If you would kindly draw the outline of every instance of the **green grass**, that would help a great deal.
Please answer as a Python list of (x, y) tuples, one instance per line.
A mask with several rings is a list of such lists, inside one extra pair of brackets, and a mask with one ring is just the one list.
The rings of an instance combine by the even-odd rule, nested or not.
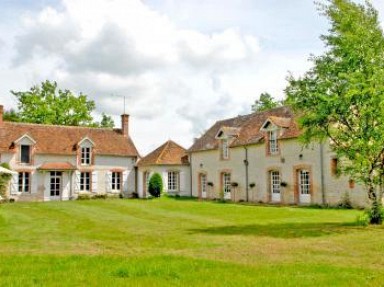
[(6, 204), (0, 206), (0, 286), (384, 286), (384, 227), (359, 227), (354, 224), (356, 218), (362, 211), (351, 210), (313, 209), (309, 208), (252, 206), (165, 198), (150, 200), (98, 200), (63, 202)]

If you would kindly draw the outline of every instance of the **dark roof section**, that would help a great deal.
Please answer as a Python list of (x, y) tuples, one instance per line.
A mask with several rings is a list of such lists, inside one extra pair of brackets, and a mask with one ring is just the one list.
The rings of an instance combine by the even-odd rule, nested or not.
[(165, 143), (144, 157), (138, 162), (138, 166), (161, 165), (189, 165), (188, 158), (186, 153), (186, 149), (182, 147), (173, 141), (170, 140)]
[(27, 135), (36, 141), (35, 152), (39, 154), (53, 154), (72, 155), (76, 154), (77, 144), (83, 139), (87, 137), (95, 144), (94, 149), (96, 154), (123, 156), (140, 156), (131, 138), (127, 138), (122, 135), (121, 129), (97, 128), (70, 126), (47, 125), (9, 122), (4, 122), (0, 126), (0, 152), (13, 152), (14, 142), (23, 136)]
[(188, 152), (192, 152), (217, 149), (220, 142), (215, 137), (218, 132), (222, 127), (227, 127), (238, 128), (239, 131), (237, 136), (230, 142), (230, 147), (240, 146), (257, 143), (263, 140), (265, 136), (265, 132), (261, 131), (262, 126), (268, 119), (273, 123), (283, 128), (282, 134), (280, 134), (279, 139), (294, 138), (300, 136), (300, 131), (292, 111), (289, 107), (281, 107), (273, 109), (267, 111), (259, 112), (219, 121), (216, 122), (203, 136), (196, 140), (194, 144), (189, 148)]

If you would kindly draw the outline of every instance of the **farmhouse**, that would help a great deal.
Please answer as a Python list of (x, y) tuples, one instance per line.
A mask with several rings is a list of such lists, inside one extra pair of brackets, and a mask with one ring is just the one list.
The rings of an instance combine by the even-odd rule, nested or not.
[(161, 175), (164, 185), (164, 191), (171, 195), (189, 196), (191, 195), (190, 176), (190, 167), (187, 154), (185, 149), (173, 141), (170, 140), (165, 143), (138, 161), (138, 196), (144, 198), (149, 195), (147, 190), (150, 177), (156, 172)]
[(357, 185), (349, 178), (338, 174), (337, 170), (338, 160), (329, 148), (329, 143), (314, 143), (305, 148), (298, 140), (300, 133), (295, 117), (289, 107), (280, 107), (270, 110), (218, 121), (203, 135), (197, 140), (188, 151), (191, 163), (192, 195), (201, 198), (223, 198), (238, 201), (247, 201), (269, 203), (298, 204), (327, 204), (336, 205), (348, 197), (353, 204), (360, 206), (368, 205), (368, 199), (362, 186)]
[(81, 194), (122, 194), (127, 196), (136, 190), (135, 180), (136, 176), (135, 167), (139, 154), (129, 134), (129, 115), (121, 115), (121, 129), (115, 129), (60, 126), (8, 122), (3, 120), (3, 106), (0, 106), (0, 162), (6, 162), (10, 164), (11, 169), (17, 172), (12, 178), (8, 196), (17, 200), (36, 200), (40, 201), (59, 200), (65, 200), (76, 198)]

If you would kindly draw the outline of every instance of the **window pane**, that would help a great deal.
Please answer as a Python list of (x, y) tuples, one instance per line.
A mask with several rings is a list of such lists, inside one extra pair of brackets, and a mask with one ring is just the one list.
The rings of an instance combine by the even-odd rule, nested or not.
[(21, 163), (30, 163), (30, 146), (26, 145), (21, 145)]

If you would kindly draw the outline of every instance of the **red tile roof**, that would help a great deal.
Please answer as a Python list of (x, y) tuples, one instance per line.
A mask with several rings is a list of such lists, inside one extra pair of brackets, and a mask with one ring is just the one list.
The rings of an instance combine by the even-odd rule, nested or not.
[(42, 170), (48, 170), (52, 171), (56, 170), (57, 171), (76, 170), (76, 167), (71, 164), (68, 162), (45, 162), (37, 169)]
[(165, 143), (144, 157), (138, 162), (138, 166), (159, 165), (188, 165), (189, 163), (187, 158), (186, 149), (185, 149), (173, 141), (170, 140)]
[(95, 143), (94, 150), (96, 154), (124, 156), (139, 156), (138, 152), (131, 138), (122, 136), (121, 129), (98, 128), (82, 127), (48, 125), (8, 122), (3, 122), (0, 126), (0, 152), (11, 152), (15, 141), (25, 135), (27, 135), (36, 141), (35, 149), (35, 153), (40, 154), (53, 154), (72, 155), (76, 154), (77, 144), (83, 139), (87, 137)]
[(280, 139), (294, 138), (300, 136), (300, 131), (294, 115), (291, 109), (287, 107), (279, 107), (268, 111), (258, 112), (233, 118), (217, 121), (203, 136), (196, 140), (194, 144), (190, 148), (188, 152), (202, 151), (207, 150), (217, 149), (219, 145), (219, 141), (215, 137), (220, 129), (224, 127), (238, 128), (238, 133), (231, 142), (230, 145), (232, 147), (258, 143), (262, 141), (266, 133), (260, 130), (262, 126), (268, 119), (276, 125), (284, 128), (282, 133), (279, 138)]

